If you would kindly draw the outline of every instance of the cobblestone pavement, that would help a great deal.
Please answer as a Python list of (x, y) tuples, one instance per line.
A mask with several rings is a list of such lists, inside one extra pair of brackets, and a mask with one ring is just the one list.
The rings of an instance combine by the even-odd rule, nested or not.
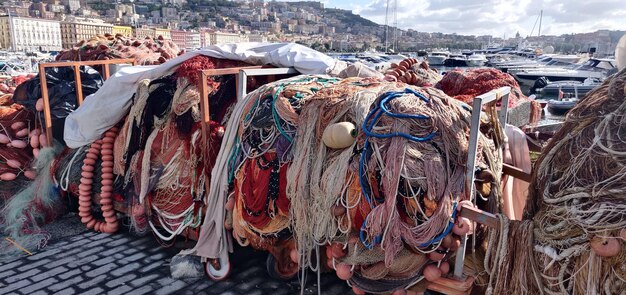
[[(152, 236), (138, 237), (125, 233), (111, 235), (92, 232), (83, 232), (51, 243), (48, 247), (31, 256), (0, 262), (0, 294), (27, 294), (31, 295), (48, 294), (220, 294), (270, 294), (275, 295), (300, 293), (299, 283), (297, 279), (288, 282), (270, 278), (265, 269), (266, 253), (253, 250), (249, 248), (235, 248), (235, 254), (231, 256), (233, 268), (229, 279), (219, 282), (214, 282), (205, 277), (201, 278), (178, 280), (170, 277), (169, 262), (171, 257), (177, 253), (179, 249), (161, 248)], [(352, 294), (345, 282), (340, 281), (332, 274), (322, 274), (321, 285), (323, 294)], [(313, 275), (309, 275), (310, 279), (305, 290), (305, 294), (316, 294), (317, 284)]]

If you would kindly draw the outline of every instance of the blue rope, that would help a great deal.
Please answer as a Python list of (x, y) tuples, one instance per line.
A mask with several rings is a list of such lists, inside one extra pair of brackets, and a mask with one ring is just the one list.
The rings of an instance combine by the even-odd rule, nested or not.
[[(369, 142), (370, 137), (379, 138), (383, 138), (402, 137), (415, 142), (422, 142), (430, 140), (437, 135), (437, 132), (432, 132), (424, 137), (420, 137), (400, 132), (395, 132), (383, 134), (371, 132), (383, 114), (393, 118), (406, 119), (429, 119), (430, 117), (425, 115), (407, 114), (394, 113), (388, 110), (387, 104), (393, 100), (402, 97), (406, 94), (413, 94), (428, 104), (430, 100), (422, 94), (408, 87), (404, 91), (390, 92), (383, 94), (383, 98), (378, 101), (374, 109), (368, 113), (362, 125), (362, 130), (366, 136), (363, 148), (361, 152), (359, 164), (359, 181), (366, 200), (372, 209), (374, 205), (368, 193), (370, 189), (368, 182), (364, 177), (368, 151), (370, 143)], [(373, 243), (367, 243), (365, 235), (365, 229), (368, 215), (362, 224), (360, 232), (360, 240), (367, 249), (372, 249), (375, 245), (380, 243), (382, 239), (382, 235), (375, 237)], [(445, 235), (434, 238), (441, 240)], [(448, 230), (445, 234), (449, 233)]]
[(369, 137), (382, 138), (403, 137), (409, 140), (419, 142), (427, 141), (433, 138), (437, 133), (433, 132), (424, 137), (419, 137), (400, 132), (396, 132), (384, 134), (376, 133), (371, 131), (375, 126), (378, 121), (383, 114), (396, 118), (405, 119), (429, 119), (430, 116), (409, 114), (398, 114), (390, 112), (387, 107), (387, 103), (406, 94), (412, 94), (418, 97), (427, 103), (430, 101), (424, 95), (409, 88), (407, 88), (403, 91), (395, 92), (389, 92), (385, 93), (383, 98), (379, 101), (374, 109), (368, 113), (363, 123), (362, 128), (366, 137), (359, 163), (359, 179), (365, 198), (372, 208), (372, 201), (367, 191), (369, 190), (367, 182), (364, 178), (365, 174), (365, 170), (366, 154), (369, 147)]
[(457, 212), (456, 207), (457, 209), (457, 202), (453, 202), (453, 212), (451, 216), (451, 220), (448, 225), (445, 231), (440, 234), (434, 238), (430, 241), (419, 245), (419, 247), (423, 247), (421, 248), (427, 247), (440, 241), (447, 235), (451, 232), (454, 225), (454, 221), (456, 217)]

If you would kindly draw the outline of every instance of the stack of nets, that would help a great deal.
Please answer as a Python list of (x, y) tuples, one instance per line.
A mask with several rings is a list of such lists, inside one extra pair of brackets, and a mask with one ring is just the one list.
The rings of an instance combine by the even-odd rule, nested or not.
[(529, 122), (536, 122), (540, 119), (541, 113), (541, 107), (539, 103), (533, 100), (529, 100), (522, 92), (518, 83), (511, 75), (492, 68), (483, 68), (481, 69), (459, 70), (448, 71), (444, 76), (435, 86), (443, 91), (448, 95), (466, 103), (471, 104), (474, 97), (488, 92), (495, 89), (506, 86), (511, 87), (511, 93), (509, 96), (509, 108), (511, 109), (524, 104), (530, 103), (530, 115)]
[[(228, 201), (227, 209), (231, 210), (233, 235), (242, 246), (250, 244), (255, 248), (269, 251), (276, 256), (279, 266), (289, 265), (289, 251), (293, 243), (290, 230), (290, 204), (287, 192), (287, 172), (294, 158), (295, 135), (300, 125), (300, 110), (306, 100), (322, 89), (336, 83), (337, 79), (324, 76), (300, 76), (267, 84), (247, 96), (240, 117), (232, 117), (229, 124), (238, 123), (237, 129), (228, 131), (237, 133), (234, 147), (229, 151), (228, 178), (234, 190)], [(282, 270), (287, 273), (297, 271), (297, 267)]]
[[(321, 90), (306, 102), (299, 117), (300, 127), (296, 136), (294, 160), (288, 172), (287, 191), (291, 199), (291, 220), (302, 266), (316, 267), (316, 263), (310, 259), (312, 253), (319, 245), (338, 244), (348, 253), (336, 256), (328, 250), (329, 266), (339, 269), (339, 265), (348, 266), (353, 272), (350, 283), (360, 289), (374, 293), (383, 293), (407, 287), (421, 278), (422, 270), (429, 264), (441, 265), (428, 254), (435, 251), (446, 253), (454, 236), (451, 232), (458, 202), (471, 199), (465, 189), (465, 183), (470, 111), (437, 89), (413, 87), (403, 83), (393, 83), (367, 79), (347, 79), (335, 85)], [(489, 171), (493, 176), (485, 189), (479, 190), (491, 205), (481, 204), (484, 209), (497, 207), (501, 156), (494, 141), (480, 134), (476, 173)], [(350, 122), (359, 127), (356, 140), (351, 146), (341, 149), (328, 148), (322, 140), (322, 134), (327, 127), (337, 122)]]
[(210, 115), (212, 119), (205, 133), (202, 128), (198, 82), (199, 70), (249, 65), (242, 62), (222, 60), (204, 56), (197, 56), (181, 64), (173, 73), (151, 81), (145, 79), (139, 83), (128, 117), (124, 120), (123, 125), (114, 145), (114, 173), (123, 177), (123, 190), (129, 208), (133, 230), (144, 232), (149, 226), (159, 239), (166, 242), (171, 241), (186, 228), (198, 228), (203, 215), (202, 205), (207, 186), (205, 175), (210, 175), (223, 134), (223, 127), (219, 122), (225, 120), (227, 110), (236, 99), (235, 88), (235, 77), (225, 76), (208, 79), (209, 100), (212, 107)]
[(491, 253), (486, 257), (485, 266), (491, 278), (487, 293), (495, 294), (623, 294), (626, 284), (626, 70), (623, 70), (589, 93), (570, 111), (562, 128), (552, 139), (539, 160), (534, 174), (525, 214), (525, 221), (519, 222), (503, 220), (500, 228), (490, 232)]
[(135, 59), (139, 65), (156, 65), (161, 64), (183, 53), (175, 43), (160, 36), (155, 39), (148, 37), (142, 40), (124, 36), (120, 34), (113, 35), (108, 33), (104, 35), (98, 35), (88, 40), (82, 40), (76, 44), (70, 49), (62, 50), (56, 57), (56, 61), (79, 61), (102, 60), (124, 58), (122, 59), (130, 58)]

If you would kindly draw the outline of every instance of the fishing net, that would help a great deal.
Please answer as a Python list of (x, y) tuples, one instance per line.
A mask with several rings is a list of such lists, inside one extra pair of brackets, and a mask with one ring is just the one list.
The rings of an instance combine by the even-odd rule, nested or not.
[[(300, 111), (305, 101), (322, 89), (336, 83), (337, 79), (324, 76), (299, 76), (267, 84), (249, 95), (246, 100), (237, 132), (236, 144), (229, 154), (229, 178), (234, 187), (234, 191), (229, 202), (234, 202), (232, 216), (233, 236), (242, 244), (252, 243), (254, 248), (274, 251), (280, 240), (289, 239), (291, 234), (287, 232), (290, 225), (290, 204), (287, 195), (287, 171), (294, 157), (294, 139), (300, 123)], [(237, 118), (233, 117), (230, 122), (234, 122)]]
[[(331, 260), (333, 267), (338, 264), (350, 265), (354, 272), (349, 282), (368, 292), (383, 293), (406, 287), (420, 278), (423, 267), (435, 263), (428, 254), (437, 250), (446, 251), (443, 241), (451, 232), (458, 202), (469, 199), (465, 186), (470, 111), (437, 89), (412, 87), (402, 83), (383, 82), (370, 79), (346, 79), (336, 85), (322, 89), (306, 102), (299, 117), (299, 123), (307, 128), (299, 128), (296, 138), (294, 159), (288, 173), (288, 194), (291, 198), (291, 212), (292, 228), (296, 237), (301, 265), (315, 268), (315, 263), (308, 259), (316, 246), (331, 243), (341, 243), (347, 252), (345, 257)], [(498, 126), (490, 126), (485, 120), (479, 139), (476, 174), (490, 173), (494, 176), (488, 180), (482, 178), (489, 188), (478, 189), (488, 201), (480, 206), (493, 212), (498, 205), (499, 180), (501, 156), (494, 137)], [(348, 121), (359, 127), (355, 143), (342, 149), (328, 147), (322, 137), (325, 129), (334, 124)]]
[[(10, 198), (25, 186), (25, 182), (30, 179), (24, 176), (24, 172), (30, 170), (29, 167), (33, 158), (31, 146), (23, 143), (28, 141), (28, 132), (35, 127), (35, 123), (34, 116), (21, 105), (7, 102), (7, 105), (0, 105), (0, 207)], [(24, 146), (12, 146), (16, 142), (24, 144)], [(24, 129), (27, 130), (26, 135), (22, 134)]]
[(183, 53), (185, 50), (180, 50), (176, 44), (170, 40), (166, 40), (161, 36), (155, 39), (148, 37), (142, 40), (124, 36), (120, 34), (113, 35), (108, 33), (104, 35), (98, 35), (88, 40), (81, 40), (71, 48), (61, 51), (56, 57), (56, 61), (79, 61), (106, 60), (120, 58), (124, 59), (129, 58), (135, 59), (139, 65), (159, 65)]
[(412, 85), (423, 87), (429, 87), (434, 85), (442, 79), (442, 77), (436, 69), (431, 69), (427, 61), (419, 61), (413, 58), (409, 58), (402, 61), (398, 64), (392, 62), (390, 69), (386, 71), (385, 80), (390, 81), (400, 81)]
[[(53, 179), (51, 166), (55, 157), (63, 150), (57, 145), (53, 148), (46, 148), (42, 149), (38, 159), (33, 164), (38, 176), (9, 199), (0, 212), (0, 230), (14, 242), (27, 250), (32, 251), (44, 248), (50, 236), (40, 228), (64, 213), (65, 209), (58, 190), (55, 186)], [(20, 249), (6, 240), (1, 240), (0, 245), (0, 254), (10, 256), (20, 252)]]
[(509, 221), (502, 217), (500, 228), (490, 232), (491, 253), (485, 258), (485, 268), (491, 276), (487, 293), (492, 294), (604, 294), (621, 294), (626, 286), (626, 164), (626, 71), (622, 70), (584, 97), (569, 113), (562, 127), (549, 143), (537, 164), (534, 174), (525, 211), (525, 220), (521, 222)]
[(528, 121), (532, 123), (537, 122), (541, 117), (541, 107), (539, 103), (533, 100), (529, 100), (522, 92), (518, 83), (511, 75), (492, 68), (480, 68), (482, 69), (458, 70), (453, 70), (446, 73), (441, 80), (434, 87), (440, 89), (448, 95), (469, 104), (471, 104), (474, 97), (505, 86), (511, 87), (511, 93), (509, 96), (509, 110), (524, 104), (530, 103), (530, 109)]
[[(124, 190), (131, 219), (131, 227), (138, 232), (142, 232), (150, 228), (161, 241), (169, 242), (188, 228), (198, 228), (204, 215), (203, 201), (208, 185), (204, 180), (210, 180), (209, 171), (214, 164), (224, 131), (223, 126), (212, 120), (204, 135), (199, 104), (201, 99), (198, 87), (200, 70), (229, 67), (247, 66), (246, 63), (201, 56), (197, 56), (186, 61), (176, 68), (172, 74), (151, 81), (145, 80), (141, 81), (133, 98), (133, 104), (114, 145), (114, 173), (124, 176)], [(208, 77), (208, 90), (211, 118), (221, 121), (225, 119), (229, 109), (236, 99), (235, 80), (232, 75)]]

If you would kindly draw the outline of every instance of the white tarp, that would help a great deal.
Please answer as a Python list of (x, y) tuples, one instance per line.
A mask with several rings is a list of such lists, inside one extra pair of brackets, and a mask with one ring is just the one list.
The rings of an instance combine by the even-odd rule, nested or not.
[(66, 118), (64, 133), (64, 139), (68, 147), (75, 148), (86, 145), (101, 137), (104, 132), (124, 118), (131, 106), (132, 97), (136, 90), (137, 83), (144, 79), (155, 79), (171, 72), (180, 64), (189, 59), (198, 55), (203, 55), (218, 58), (243, 61), (258, 65), (272, 65), (278, 67), (293, 67), (303, 74), (325, 74), (345, 69), (346, 65), (324, 54), (304, 46), (293, 43), (238, 43), (212, 46), (196, 51), (187, 53), (158, 66), (146, 66), (126, 67), (121, 69), (109, 78), (97, 92), (85, 98), (83, 104)]

